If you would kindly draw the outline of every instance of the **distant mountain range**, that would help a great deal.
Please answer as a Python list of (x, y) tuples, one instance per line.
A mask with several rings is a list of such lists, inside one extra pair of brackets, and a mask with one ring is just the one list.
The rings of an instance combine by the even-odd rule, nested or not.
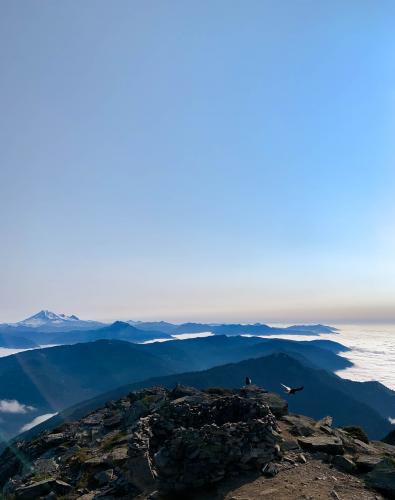
[(228, 324), (192, 323), (194, 322), (184, 323), (179, 325), (161, 321), (155, 322), (129, 321), (129, 323), (142, 330), (153, 330), (166, 332), (171, 335), (175, 335), (187, 333), (197, 333), (210, 332), (214, 334), (223, 335), (270, 335), (282, 333), (283, 334), (296, 334), (303, 335), (310, 334), (315, 335), (325, 333), (335, 333), (339, 330), (333, 327), (319, 324), (311, 325), (294, 325), (287, 327), (272, 327), (268, 325), (260, 323), (250, 324)]
[(70, 331), (62, 333), (54, 333), (50, 334), (46, 337), (49, 344), (72, 344), (82, 342), (89, 342), (99, 340), (111, 339), (118, 340), (124, 340), (129, 342), (140, 343), (160, 339), (172, 339), (172, 337), (166, 333), (158, 331), (147, 331), (139, 329), (125, 322), (117, 321), (112, 324), (93, 330), (84, 330)]
[(90, 320), (81, 320), (75, 315), (58, 314), (47, 310), (43, 310), (26, 319), (16, 323), (10, 323), (0, 324), (0, 347), (4, 347), (25, 349), (54, 344), (60, 345), (91, 341), (102, 339), (116, 339), (139, 343), (156, 340), (168, 340), (183, 334), (194, 334), (208, 332), (214, 335), (267, 335), (285, 334), (306, 335), (318, 335), (322, 333), (336, 333), (336, 328), (324, 325), (295, 325), (283, 328), (273, 327), (260, 323), (252, 324), (226, 324), (184, 323), (179, 325), (161, 321), (157, 322), (127, 321), (127, 322), (117, 321), (110, 325)]
[(83, 342), (89, 342), (104, 339), (124, 340), (130, 342), (141, 343), (159, 339), (172, 340), (171, 336), (163, 332), (149, 331), (140, 330), (128, 323), (117, 321), (112, 324), (98, 327), (93, 329), (82, 329), (63, 331), (51, 331), (43, 330), (38, 327), (33, 329), (25, 327), (8, 327), (4, 333), (0, 333), (0, 347), (28, 348), (49, 345), (65, 345)]
[[(180, 379), (191, 385), (242, 385), (246, 375), (251, 376), (255, 382), (269, 389), (279, 391), (280, 383), (305, 385), (306, 391), (294, 401), (303, 403), (303, 408), (298, 410), (315, 417), (327, 407), (325, 402), (329, 397), (332, 416), (340, 419), (338, 426), (345, 422), (349, 411), (349, 422), (361, 421), (371, 435), (382, 437), (392, 429), (388, 419), (395, 405), (395, 393), (378, 383), (362, 383), (346, 381), (328, 372), (349, 366), (351, 362), (337, 354), (348, 349), (336, 342), (315, 340), (306, 342), (248, 337), (211, 336), (205, 338), (149, 344), (136, 344), (122, 341), (106, 340), (28, 351), (0, 359), (0, 401), (15, 401), (14, 406), (24, 410), (12, 414), (2, 413), (2, 432), (7, 437), (14, 435), (25, 425), (40, 415), (58, 412), (70, 406), (126, 384), (137, 383), (147, 386), (146, 379), (156, 378), (148, 383), (162, 383), (162, 376), (173, 376), (164, 382), (171, 383)], [(221, 372), (219, 365), (249, 360), (252, 365), (232, 365)], [(265, 360), (274, 355), (277, 361), (270, 364)], [(216, 365), (219, 371), (210, 371)], [(257, 358), (256, 364), (249, 358)]]

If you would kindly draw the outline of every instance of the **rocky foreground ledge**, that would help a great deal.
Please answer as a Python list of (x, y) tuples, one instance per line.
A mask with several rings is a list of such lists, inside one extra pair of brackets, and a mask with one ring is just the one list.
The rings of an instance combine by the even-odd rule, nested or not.
[(67, 423), (53, 431), (44, 433), (30, 442), (22, 442), (6, 449), (0, 457), (0, 482), (5, 499), (48, 499), (64, 498), (85, 500), (121, 498), (151, 499), (170, 498), (222, 499), (271, 498), (280, 499), (309, 498), (379, 499), (384, 497), (395, 498), (395, 447), (381, 442), (369, 442), (358, 429), (334, 429), (330, 416), (318, 422), (303, 416), (288, 414), (286, 401), (253, 385), (239, 390), (210, 389), (202, 391), (178, 385), (173, 391), (155, 388), (135, 392), (88, 415), (80, 421)]

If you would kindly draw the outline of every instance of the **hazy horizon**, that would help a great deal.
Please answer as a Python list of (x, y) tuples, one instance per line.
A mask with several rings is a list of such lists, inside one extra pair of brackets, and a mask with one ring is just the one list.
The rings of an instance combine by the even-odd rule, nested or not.
[(191, 2), (137, 2), (121, 0), (113, 4), (100, 0), (58, 2), (27, 0), (20, 2), (4, 0), (0, 8), (0, 54), (3, 70), (0, 85), (0, 322), (17, 321), (44, 308), (92, 319), (148, 319), (243, 322), (395, 322), (395, 176), (394, 159), (395, 113), (394, 2), (361, 0), (323, 2), (309, 1)]
[[(187, 322), (220, 324), (223, 323), (236, 323), (247, 324), (258, 323), (267, 324), (275, 326), (286, 326), (294, 324), (329, 324), (337, 327), (354, 325), (379, 326), (395, 326), (395, 319), (391, 318), (386, 318), (384, 314), (381, 320), (375, 321), (367, 318), (339, 317), (325, 317), (316, 315), (296, 314), (293, 316), (285, 316), (282, 318), (268, 315), (265, 317), (254, 315), (248, 317), (237, 315), (223, 317), (208, 315), (199, 316), (191, 314), (186, 314), (181, 316), (173, 315), (166, 315), (158, 316), (153, 314), (144, 316), (128, 315), (108, 317), (83, 315), (77, 314), (73, 311), (53, 310), (51, 312), (68, 315), (75, 314), (80, 320), (89, 320), (107, 323), (111, 323), (115, 321), (140, 321), (145, 322), (165, 321), (177, 324)], [(36, 314), (39, 310), (29, 313), (25, 313), (20, 316), (6, 319), (0, 317), (0, 323), (12, 323), (20, 321)]]

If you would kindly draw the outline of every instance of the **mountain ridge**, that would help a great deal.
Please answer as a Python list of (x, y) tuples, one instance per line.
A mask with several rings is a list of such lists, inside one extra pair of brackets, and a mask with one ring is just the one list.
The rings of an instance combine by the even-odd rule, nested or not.
[[(278, 392), (281, 382), (305, 385), (305, 391), (296, 398), (284, 396), (290, 405), (290, 410), (319, 419), (329, 413), (333, 415), (337, 425), (362, 425), (372, 437), (382, 438), (394, 428), (383, 413), (389, 407), (395, 405), (395, 392), (391, 390), (388, 404), (386, 398), (387, 388), (379, 384), (376, 389), (374, 407), (369, 407), (367, 402), (371, 396), (371, 388), (369, 383), (347, 381), (324, 370), (314, 369), (302, 364), (301, 360), (284, 353), (277, 353), (253, 359), (213, 367), (206, 370), (172, 374), (134, 382), (99, 395), (87, 401), (74, 405), (25, 434), (31, 436), (42, 430), (62, 422), (79, 418), (104, 404), (107, 400), (118, 399), (131, 391), (140, 389), (144, 387), (157, 385), (170, 388), (179, 383), (205, 389), (211, 386), (220, 386), (227, 389), (237, 387), (247, 374), (252, 377), (253, 381), (273, 392)], [(325, 399), (321, 398), (319, 394), (325, 394)], [(352, 397), (354, 392), (357, 392), (356, 398)]]
[[(297, 360), (310, 371), (310, 376), (315, 376), (317, 368), (324, 367), (330, 371), (349, 366), (351, 362), (335, 353), (347, 349), (339, 343), (317, 340), (305, 342), (276, 339), (263, 339), (252, 337), (239, 337), (214, 336), (197, 339), (177, 340), (168, 342), (148, 344), (136, 344), (119, 340), (102, 340), (28, 351), (4, 358), (0, 358), (0, 376), (3, 382), (0, 388), (0, 399), (14, 399), (23, 404), (36, 407), (37, 412), (31, 417), (60, 411), (77, 403), (129, 383), (146, 380), (156, 375), (161, 376), (209, 369), (215, 366), (238, 362), (251, 358), (259, 358), (275, 353), (285, 353)], [(369, 398), (375, 399), (375, 403), (382, 413), (395, 403), (392, 390), (384, 393), (382, 385), (370, 386)], [(31, 421), (30, 415), (20, 415), (18, 419), (3, 416), (3, 432), (10, 436), (16, 434), (21, 427)], [(337, 384), (345, 384), (344, 379), (337, 378)], [(366, 395), (363, 389), (360, 395), (361, 401)], [(355, 387), (351, 381), (349, 387)]]
[[(322, 333), (337, 333), (337, 329), (331, 326), (318, 324), (300, 325), (293, 325), (286, 327), (281, 327), (271, 326), (261, 323), (247, 324), (233, 323), (200, 323), (190, 322), (178, 324), (162, 321), (136, 321), (131, 320), (120, 322), (127, 323), (140, 330), (154, 331), (171, 335), (201, 333), (210, 331), (214, 334), (241, 335), (239, 334), (264, 335), (271, 335), (281, 333), (289, 334), (318, 335)], [(109, 324), (92, 320), (82, 320), (76, 315), (66, 315), (62, 313), (56, 313), (46, 309), (44, 309), (23, 320), (13, 323), (4, 323), (0, 324), (0, 333), (10, 333), (17, 331), (30, 333), (30, 330), (46, 332), (64, 332), (72, 330), (93, 330), (109, 326)]]

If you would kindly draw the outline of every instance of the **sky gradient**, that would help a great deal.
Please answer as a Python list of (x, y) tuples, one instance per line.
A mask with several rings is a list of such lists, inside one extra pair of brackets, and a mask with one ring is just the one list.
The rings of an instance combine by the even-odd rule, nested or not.
[(221, 321), (395, 321), (395, 3), (388, 1), (198, 1), (96, 1), (2, 0), (0, 10), (0, 321), (17, 321), (43, 308), (94, 319), (153, 319)]

